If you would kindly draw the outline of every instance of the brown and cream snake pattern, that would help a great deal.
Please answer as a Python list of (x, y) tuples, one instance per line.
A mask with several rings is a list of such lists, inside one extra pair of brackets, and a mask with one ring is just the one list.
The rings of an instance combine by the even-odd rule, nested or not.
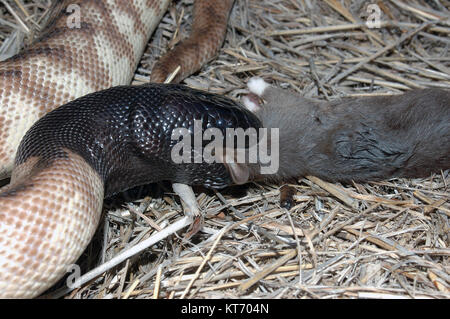
[[(57, 1), (53, 9), (54, 18), (34, 43), (15, 56), (0, 63), (0, 177), (5, 178), (11, 175), (11, 183), (0, 190), (0, 298), (28, 298), (37, 296), (47, 289), (63, 276), (68, 266), (76, 261), (92, 238), (99, 222), (104, 194), (104, 185), (97, 172), (80, 156), (66, 149), (67, 156), (53, 161), (50, 167), (38, 166), (39, 158), (32, 157), (14, 168), (14, 157), (20, 141), (29, 128), (42, 116), (61, 105), (92, 92), (119, 85), (129, 84), (148, 40), (169, 5), (170, 0), (93, 0), (75, 1)], [(180, 80), (199, 69), (204, 62), (214, 56), (223, 41), (226, 29), (226, 21), (234, 0), (196, 0), (191, 38), (179, 45), (156, 65), (152, 74), (152, 82), (162, 82), (178, 65), (182, 67), (175, 80)], [(76, 4), (80, 11), (81, 22), (79, 27), (68, 26), (67, 6)]]

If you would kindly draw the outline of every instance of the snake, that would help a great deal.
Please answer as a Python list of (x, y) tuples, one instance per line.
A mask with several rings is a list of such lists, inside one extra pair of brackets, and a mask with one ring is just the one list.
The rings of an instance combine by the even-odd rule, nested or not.
[[(88, 246), (99, 223), (104, 198), (138, 185), (167, 180), (177, 186), (200, 185), (217, 189), (250, 181), (281, 180), (309, 174), (331, 181), (361, 181), (400, 177), (424, 176), (450, 167), (449, 91), (436, 89), (415, 90), (398, 96), (346, 99), (329, 102), (318, 102), (271, 86), (259, 77), (248, 81), (249, 94), (242, 104), (227, 97), (187, 87), (178, 83), (213, 57), (224, 40), (228, 15), (234, 0), (203, 0), (195, 2), (191, 36), (161, 58), (153, 68), (150, 83), (137, 86), (129, 85), (145, 45), (169, 4), (167, 0), (98, 0), (70, 1), (55, 2), (50, 22), (34, 42), (16, 55), (0, 63), (0, 176), (5, 177), (11, 174), (10, 184), (0, 189), (0, 298), (29, 298), (38, 296), (64, 276)], [(262, 152), (256, 162), (240, 162), (236, 150), (210, 141), (235, 140), (237, 132), (252, 132), (251, 128), (260, 133), (245, 141), (243, 155), (250, 155), (265, 138), (278, 168), (274, 171)], [(161, 83), (177, 69), (173, 84)], [(183, 152), (182, 161), (176, 160), (180, 148)], [(211, 156), (207, 161), (204, 155), (207, 149)], [(184, 161), (184, 153), (192, 160)]]
[[(193, 120), (199, 117), (224, 130), (228, 127), (261, 125), (252, 114), (230, 100), (175, 84), (169, 85), (160, 84), (177, 66), (181, 67), (174, 81), (178, 82), (199, 69), (201, 65), (215, 56), (225, 37), (227, 19), (234, 0), (195, 0), (191, 36), (179, 44), (155, 65), (151, 77), (151, 83), (135, 87), (126, 87), (131, 81), (140, 58), (151, 35), (169, 6), (170, 0), (71, 0), (55, 2), (49, 22), (35, 40), (16, 55), (0, 63), (0, 178), (11, 176), (10, 184), (0, 189), (0, 298), (32, 298), (40, 295), (64, 276), (68, 267), (77, 260), (89, 243), (99, 223), (104, 197), (135, 185), (168, 177), (172, 180), (221, 187), (229, 183), (229, 176), (222, 165), (171, 167), (162, 150), (172, 147), (173, 141), (163, 137), (169, 127), (161, 125), (164, 121), (181, 127), (192, 128)], [(158, 109), (149, 106), (164, 105)], [(75, 119), (70, 115), (77, 112)]]

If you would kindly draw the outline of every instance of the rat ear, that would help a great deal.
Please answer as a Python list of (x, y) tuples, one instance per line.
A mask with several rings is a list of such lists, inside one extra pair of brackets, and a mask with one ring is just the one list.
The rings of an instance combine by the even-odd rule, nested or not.
[(226, 168), (230, 175), (234, 183), (239, 185), (247, 183), (249, 181), (250, 173), (249, 166), (245, 163), (239, 163), (236, 161), (235, 150), (230, 148), (224, 148), (221, 155), (219, 151), (215, 155), (217, 163), (222, 163)]
[(256, 113), (262, 109), (262, 107), (259, 101), (259, 97), (255, 94), (254, 93), (250, 93), (242, 97), (241, 101), (242, 103), (250, 112), (255, 113)]

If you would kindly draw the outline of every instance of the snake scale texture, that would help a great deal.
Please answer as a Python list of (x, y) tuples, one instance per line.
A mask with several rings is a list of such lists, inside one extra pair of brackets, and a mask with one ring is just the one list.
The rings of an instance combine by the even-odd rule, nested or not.
[[(29, 298), (37, 296), (50, 287), (65, 274), (67, 267), (75, 262), (90, 241), (98, 225), (104, 196), (127, 187), (113, 182), (115, 178), (124, 173), (120, 164), (125, 158), (105, 158), (93, 164), (94, 156), (100, 156), (93, 147), (84, 153), (73, 145), (81, 142), (75, 138), (86, 127), (77, 122), (60, 120), (75, 107), (93, 106), (83, 117), (91, 126), (100, 125), (107, 126), (122, 113), (103, 110), (96, 101), (114, 93), (124, 104), (131, 103), (135, 97), (127, 97), (119, 88), (92, 94), (68, 104), (72, 109), (62, 108), (35, 124), (22, 143), (17, 158), (15, 154), (25, 134), (39, 118), (61, 105), (90, 93), (121, 85), (129, 84), (148, 40), (169, 5), (170, 0), (70, 0), (57, 2), (54, 8), (54, 18), (34, 43), (15, 56), (0, 63), (0, 177), (5, 178), (11, 175), (11, 183), (0, 190), (0, 298)], [(181, 62), (181, 71), (176, 80), (180, 80), (198, 69), (202, 63), (214, 56), (224, 39), (227, 18), (234, 0), (197, 1), (194, 8), (193, 37), (180, 44), (156, 65), (151, 81), (160, 82)], [(136, 88), (138, 97), (151, 97), (169, 100), (166, 89), (154, 84)], [(81, 18), (79, 27), (68, 26), (68, 21), (71, 17), (67, 10), (70, 4), (78, 6)], [(202, 93), (182, 92), (182, 99), (204, 101)], [(43, 139), (36, 139), (32, 132), (35, 127), (43, 127)], [(125, 114), (137, 116), (147, 110), (129, 108)], [(91, 119), (94, 114), (104, 114), (97, 123)], [(126, 140), (129, 132), (124, 129), (119, 137)], [(56, 151), (45, 148), (47, 144), (58, 145)], [(177, 106), (173, 104), (174, 118), (179, 119)], [(183, 91), (179, 86), (174, 85), (168, 90)], [(118, 157), (121, 153), (121, 148), (113, 150)], [(107, 133), (101, 143), (109, 143)], [(208, 109), (208, 102), (201, 102), (202, 107)], [(131, 184), (143, 182), (137, 177)], [(182, 182), (184, 177), (172, 172)], [(138, 167), (140, 159), (133, 158)], [(146, 147), (144, 136), (142, 147)], [(159, 179), (152, 175), (149, 179)]]

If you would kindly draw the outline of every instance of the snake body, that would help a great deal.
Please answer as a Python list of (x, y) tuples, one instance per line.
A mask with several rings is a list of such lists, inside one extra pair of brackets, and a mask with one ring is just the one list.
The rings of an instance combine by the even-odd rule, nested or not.
[[(67, 270), (67, 266), (76, 261), (90, 240), (97, 226), (104, 196), (141, 182), (160, 179), (157, 169), (150, 170), (150, 176), (143, 177), (135, 173), (127, 186), (115, 183), (114, 179), (128, 172), (121, 164), (127, 160), (121, 147), (129, 147), (131, 133), (119, 130), (116, 136), (107, 130), (113, 121), (116, 125), (128, 116), (137, 116), (128, 123), (149, 126), (139, 121), (139, 112), (145, 112), (123, 96), (120, 88), (88, 96), (56, 111), (34, 126), (26, 136), (14, 163), (14, 156), (23, 136), (38, 119), (55, 108), (84, 95), (119, 85), (129, 84), (147, 41), (169, 4), (169, 0), (96, 0), (74, 1), (58, 1), (54, 9), (54, 18), (35, 42), (17, 55), (0, 63), (0, 177), (7, 177), (13, 168), (10, 184), (0, 190), (0, 298), (33, 297), (39, 295), (57, 281)], [(226, 20), (233, 1), (201, 1), (195, 4), (198, 8), (192, 31), (196, 31), (207, 20), (212, 25), (222, 23), (219, 34), (212, 38), (208, 33), (205, 39), (195, 38), (194, 42), (207, 44), (197, 46), (203, 53), (185, 62), (192, 66), (182, 68), (181, 78), (198, 69), (205, 59), (211, 58), (223, 41)], [(84, 107), (99, 105), (97, 99), (110, 98), (109, 108), (118, 98), (130, 107), (126, 113), (114, 112), (114, 107), (93, 123), (90, 112), (102, 112), (94, 107), (88, 112)], [(107, 129), (84, 146), (83, 151), (75, 146), (86, 142), (87, 135), (80, 136), (86, 128), (98, 126)], [(85, 115), (74, 122), (64, 122), (63, 117), (75, 109)], [(136, 168), (143, 168), (141, 155), (132, 155)], [(112, 137), (127, 141), (116, 148), (111, 142)], [(107, 149), (119, 157), (103, 157), (101, 149)], [(182, 55), (185, 48), (182, 44), (174, 50)], [(72, 18), (78, 11), (80, 19), (79, 25)], [(143, 93), (135, 98), (135, 102), (147, 95)], [(154, 92), (155, 87), (139, 88)], [(154, 101), (141, 102), (145, 105), (154, 105)], [(198, 12), (206, 12), (209, 16), (203, 17)], [(169, 73), (172, 67), (161, 67)], [(203, 32), (193, 32), (198, 37)], [(37, 127), (42, 129), (34, 135)], [(157, 94), (146, 93), (149, 97)]]

